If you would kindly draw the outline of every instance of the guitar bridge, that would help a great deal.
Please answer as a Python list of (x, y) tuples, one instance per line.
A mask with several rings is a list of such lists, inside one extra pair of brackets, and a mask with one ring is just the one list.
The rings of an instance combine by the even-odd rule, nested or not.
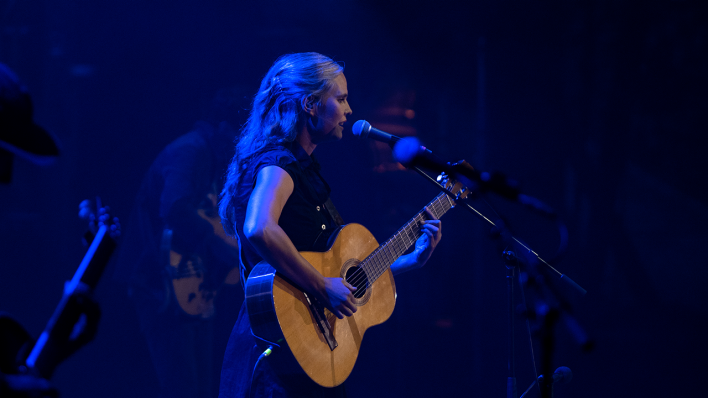
[(332, 351), (339, 345), (333, 335), (331, 326), (329, 322), (326, 318), (324, 314), (324, 307), (318, 303), (311, 300), (307, 294), (303, 292), (314, 318), (329, 347)]

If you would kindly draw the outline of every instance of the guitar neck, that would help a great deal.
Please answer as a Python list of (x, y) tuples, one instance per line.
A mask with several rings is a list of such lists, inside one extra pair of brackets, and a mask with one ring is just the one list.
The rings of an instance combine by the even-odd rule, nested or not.
[(454, 206), (455, 202), (444, 192), (439, 195), (387, 240), (382, 244), (360, 263), (359, 267), (364, 269), (371, 284), (379, 277), (402, 255), (410, 248), (423, 233), (420, 227), (421, 223), (426, 220), (425, 211), (426, 207), (438, 219)]
[[(71, 299), (72, 295), (85, 291), (90, 291), (95, 288), (117, 244), (110, 235), (106, 225), (100, 227), (76, 272), (70, 282), (65, 284), (63, 297), (36, 343), (25, 361), (25, 365), (29, 371), (35, 375), (49, 379), (57, 365), (69, 355), (86, 343), (85, 337), (89, 339), (86, 329), (95, 328), (98, 321), (98, 314), (91, 315), (86, 304), (81, 305), (81, 301)], [(85, 316), (86, 327), (76, 336), (76, 331), (81, 329), (75, 327), (80, 324), (81, 315)]]

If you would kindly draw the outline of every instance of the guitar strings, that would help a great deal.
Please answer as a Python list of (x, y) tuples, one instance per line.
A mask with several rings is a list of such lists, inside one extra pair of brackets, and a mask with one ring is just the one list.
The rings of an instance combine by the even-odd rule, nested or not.
[[(412, 223), (421, 219), (422, 212), (420, 212), (402, 228), (395, 234), (371, 253), (362, 263), (356, 271), (352, 274), (350, 283), (356, 286), (362, 283), (367, 276), (367, 269), (372, 268), (373, 274), (370, 279), (375, 279), (383, 273), (386, 269), (385, 260), (390, 260), (396, 256), (395, 250), (392, 256), (389, 249), (392, 244), (396, 244), (399, 236), (405, 236), (401, 232), (406, 232), (407, 236)], [(411, 244), (407, 242), (409, 248)], [(396, 250), (401, 248), (395, 247)], [(371, 267), (367, 267), (370, 263)]]
[[(383, 273), (387, 267), (386, 263), (391, 262), (401, 254), (414, 243), (417, 238), (422, 235), (422, 231), (413, 228), (414, 223), (418, 225), (424, 219), (422, 210), (411, 220), (387, 241), (373, 252), (363, 261), (364, 265), (359, 267), (350, 278), (354, 285), (361, 284), (368, 273), (366, 272), (368, 268), (373, 268), (374, 274), (372, 279), (375, 279)], [(431, 212), (438, 218), (446, 212), (452, 206), (448, 197), (447, 203), (450, 207), (446, 208), (441, 204), (440, 196), (425, 208), (431, 208)], [(407, 238), (410, 240), (403, 242), (401, 238)], [(370, 263), (372, 267), (367, 267)], [(404, 243), (403, 247), (400, 243)]]
[[(412, 246), (423, 233), (420, 227), (420, 223), (426, 219), (423, 215), (424, 210), (418, 213), (391, 237), (371, 253), (361, 262), (356, 270), (349, 277), (348, 283), (359, 288), (363, 287), (366, 289), (394, 263), (406, 250)], [(450, 199), (446, 193), (442, 193), (425, 207), (438, 219), (454, 206), (454, 202)], [(368, 278), (368, 284), (365, 286), (358, 286), (364, 283)], [(445, 201), (441, 200), (444, 196)], [(413, 228), (414, 224), (417, 228)]]
[(374, 251), (352, 275), (351, 281), (358, 287), (369, 287), (364, 285), (364, 278), (369, 278), (369, 285), (371, 284), (389, 268), (391, 264), (411, 246), (423, 233), (419, 228), (419, 222), (425, 219), (419, 214), (390, 239), (384, 243), (381, 247)]
[[(422, 230), (414, 228), (414, 225), (419, 227), (421, 221), (425, 220), (422, 210), (403, 227), (383, 244), (375, 250), (363, 261), (364, 265), (359, 267), (351, 276), (352, 284), (356, 285), (362, 283), (367, 276), (366, 272), (367, 268), (372, 268), (375, 273), (371, 279), (375, 280), (406, 250), (423, 234)], [(445, 195), (446, 199), (444, 205), (441, 198), (444, 194), (441, 194), (427, 206), (436, 218), (440, 217), (451, 208), (453, 207), (453, 202)], [(403, 238), (409, 238), (409, 241), (403, 242)], [(370, 264), (373, 267), (366, 267)], [(404, 242), (403, 246), (399, 245)]]

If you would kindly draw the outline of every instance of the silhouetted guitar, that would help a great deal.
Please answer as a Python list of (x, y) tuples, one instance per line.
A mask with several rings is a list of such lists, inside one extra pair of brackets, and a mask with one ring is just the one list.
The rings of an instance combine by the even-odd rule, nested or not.
[[(246, 282), (245, 293), (248, 313), (253, 333), (259, 338), (264, 349), (270, 345), (280, 347), (270, 362), (283, 378), (304, 372), (315, 382), (326, 387), (333, 387), (341, 384), (350, 374), (354, 366), (364, 334), (369, 327), (383, 323), (393, 313), (396, 297), (395, 285), (390, 266), (415, 243), (422, 234), (419, 224), (425, 219), (424, 208), (385, 242), (379, 246), (372, 234), (364, 227), (358, 224), (349, 224), (341, 228), (330, 249), (325, 252), (300, 252), (302, 256), (325, 277), (342, 277), (357, 288), (354, 294), (358, 310), (353, 316), (339, 319), (296, 286), (280, 275), (268, 264), (263, 261), (254, 267)], [(455, 201), (466, 196), (469, 190), (458, 183), (453, 184), (446, 181), (446, 186), (452, 196), (442, 193), (426, 206), (437, 219), (455, 206)]]
[(30, 374), (37, 377), (49, 379), (58, 364), (93, 338), (100, 313), (98, 305), (91, 297), (91, 292), (96, 286), (116, 246), (116, 240), (120, 233), (120, 225), (117, 218), (112, 218), (108, 213), (108, 208), (103, 208), (98, 197), (96, 205), (99, 214), (94, 214), (90, 201), (83, 201), (80, 206), (80, 216), (89, 221), (89, 230), (83, 235), (88, 247), (87, 252), (71, 280), (65, 283), (63, 296), (42, 333), (30, 350), (31, 338), (21, 325), (8, 316), (2, 316), (2, 335), (8, 340), (1, 342), (13, 345), (0, 348), (4, 355), (0, 364), (4, 373)]
[[(186, 256), (169, 249), (169, 259), (168, 274), (171, 280), (175, 297), (181, 309), (187, 314), (207, 318), (212, 316), (214, 312), (214, 300), (219, 288), (210, 289), (204, 286), (204, 274), (209, 266), (204, 264), (201, 256), (196, 253)], [(199, 216), (211, 223), (215, 234), (235, 249), (238, 249), (238, 243), (236, 239), (226, 234), (222, 227), (220, 219), (216, 211), (218, 200), (217, 194), (211, 193), (202, 209), (198, 210)], [(233, 285), (238, 284), (240, 279), (240, 272), (235, 263), (233, 268), (227, 275), (222, 284)], [(169, 241), (163, 244), (169, 246)], [(163, 234), (163, 241), (167, 238)]]

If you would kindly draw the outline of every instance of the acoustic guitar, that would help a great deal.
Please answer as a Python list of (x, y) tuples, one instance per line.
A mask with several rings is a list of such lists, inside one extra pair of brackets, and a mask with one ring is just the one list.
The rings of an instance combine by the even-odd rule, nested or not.
[[(341, 228), (332, 245), (326, 252), (300, 252), (302, 256), (325, 277), (342, 277), (357, 288), (354, 294), (358, 310), (350, 317), (338, 318), (265, 262), (258, 263), (252, 270), (245, 284), (245, 294), (248, 313), (253, 332), (263, 349), (273, 345), (274, 353), (269, 362), (284, 380), (304, 374), (323, 387), (335, 387), (344, 382), (353, 369), (366, 330), (387, 320), (393, 312), (396, 298), (395, 282), (390, 267), (395, 261), (411, 247), (422, 234), (419, 224), (426, 218), (423, 209), (385, 242), (379, 245), (372, 234), (360, 224), (349, 224)], [(456, 200), (464, 198), (469, 190), (460, 184), (444, 181), (449, 193), (443, 192), (426, 206), (437, 219), (455, 206)]]
[[(211, 317), (214, 313), (214, 299), (218, 292), (218, 288), (211, 289), (204, 287), (204, 275), (206, 268), (202, 258), (196, 253), (184, 255), (170, 249), (167, 270), (167, 274), (171, 280), (175, 298), (180, 307), (186, 314), (206, 318)], [(236, 239), (226, 234), (222, 226), (217, 212), (218, 194), (210, 193), (203, 208), (198, 210), (200, 216), (211, 224), (216, 235), (237, 251), (238, 243)], [(222, 284), (231, 285), (239, 284), (240, 272), (238, 267), (234, 267), (227, 275)], [(166, 237), (163, 233), (163, 244), (169, 248), (170, 237)], [(166, 229), (166, 233), (172, 233)]]

